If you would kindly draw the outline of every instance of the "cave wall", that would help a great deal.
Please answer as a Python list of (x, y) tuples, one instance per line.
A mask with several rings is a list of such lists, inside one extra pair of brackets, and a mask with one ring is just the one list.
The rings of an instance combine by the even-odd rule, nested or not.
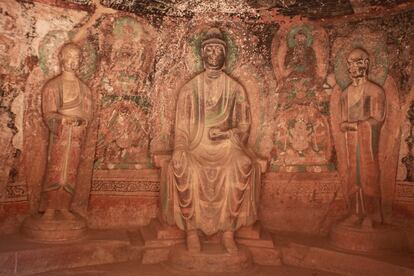
[(199, 47), (208, 28), (214, 26), (223, 30), (227, 44), (226, 72), (241, 83), (248, 93), (253, 117), (249, 145), (269, 166), (263, 177), (260, 219), (264, 225), (273, 230), (326, 234), (333, 222), (344, 215), (346, 207), (341, 187), (343, 179), (339, 170), (342, 160), (337, 159), (335, 137), (330, 125), (330, 101), (335, 89), (343, 90), (350, 82), (346, 69), (346, 54), (354, 47), (364, 48), (370, 55), (370, 79), (393, 92), (393, 113), (398, 119), (392, 125), (387, 139), (394, 149), (382, 167), (388, 182), (385, 189), (389, 215), (406, 224), (414, 221), (414, 182), (407, 178), (407, 165), (401, 161), (408, 153), (407, 141), (411, 124), (407, 116), (413, 100), (414, 10), (404, 10), (386, 13), (380, 17), (340, 17), (327, 20), (258, 12), (243, 4), (228, 7), (221, 12), (199, 7), (189, 14), (185, 12), (172, 14), (131, 9), (104, 11), (97, 15), (89, 1), (40, 1), (16, 1), (0, 0), (0, 96), (1, 145), (0, 162), (0, 233), (16, 232), (24, 216), (36, 211), (41, 201), (41, 192), (47, 153), (47, 131), (41, 116), (41, 86), (60, 71), (56, 53), (63, 44), (76, 37), (83, 53), (83, 60), (79, 76), (94, 91), (97, 107), (83, 156), (73, 208), (88, 218), (89, 226), (93, 228), (131, 227), (146, 224), (158, 214), (160, 173), (153, 156), (171, 153), (177, 93), (180, 87), (202, 70)]

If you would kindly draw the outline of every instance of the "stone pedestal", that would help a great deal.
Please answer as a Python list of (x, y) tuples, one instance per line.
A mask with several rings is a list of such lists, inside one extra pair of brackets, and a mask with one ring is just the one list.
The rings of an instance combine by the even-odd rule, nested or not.
[(263, 229), (258, 221), (253, 225), (248, 227), (244, 227), (240, 229), (236, 233), (236, 240), (237, 244), (241, 245), (246, 246), (252, 255), (254, 263), (261, 265), (272, 265), (274, 266), (281, 265), (281, 257), (280, 250), (275, 246), (272, 238), (269, 232)]
[(21, 231), (24, 236), (30, 239), (35, 241), (46, 242), (57, 242), (77, 240), (84, 238), (87, 232), (87, 228), (86, 221), (79, 215), (74, 213), (70, 213), (74, 215), (69, 218), (59, 215), (55, 215), (52, 219), (46, 218), (40, 214), (34, 215), (26, 218), (22, 225)]
[[(150, 224), (141, 228), (139, 235), (144, 247), (143, 259), (142, 260), (143, 264), (152, 264), (164, 262), (170, 260), (171, 252), (176, 252), (176, 245), (182, 245), (186, 250), (185, 243), (185, 233), (175, 226), (170, 226), (163, 223), (157, 219), (153, 219)], [(248, 252), (255, 264), (276, 266), (281, 264), (281, 257), (280, 250), (275, 246), (271, 236), (268, 232), (261, 228), (259, 221), (252, 226), (240, 228), (235, 235), (235, 239), (240, 249)], [(219, 233), (206, 240), (205, 237), (201, 237), (202, 247), (202, 252), (208, 250), (207, 254), (219, 253), (221, 249), (214, 249), (214, 245), (220, 248), (221, 244), (221, 234)], [(204, 259), (204, 255), (199, 257)], [(186, 269), (190, 271), (191, 269)]]
[(161, 222), (157, 219), (153, 219), (150, 224), (141, 228), (139, 233), (142, 239), (144, 247), (144, 252), (142, 262), (144, 264), (151, 264), (163, 262), (168, 260), (168, 256), (170, 252), (172, 246), (181, 243), (185, 243), (185, 233), (175, 226), (167, 225)]
[(401, 251), (405, 246), (405, 242), (404, 233), (397, 228), (389, 225), (380, 225), (373, 228), (367, 227), (344, 225), (346, 224), (339, 224), (334, 226), (330, 234), (330, 240), (332, 245), (342, 249), (360, 252), (367, 252), (389, 250)]
[(192, 272), (232, 272), (245, 271), (253, 266), (252, 257), (249, 251), (244, 247), (239, 247), (239, 250), (233, 253), (228, 253), (220, 243), (203, 243), (201, 252), (195, 253), (189, 252), (184, 244), (175, 245), (170, 252), (168, 264), (172, 269), (181, 271)]

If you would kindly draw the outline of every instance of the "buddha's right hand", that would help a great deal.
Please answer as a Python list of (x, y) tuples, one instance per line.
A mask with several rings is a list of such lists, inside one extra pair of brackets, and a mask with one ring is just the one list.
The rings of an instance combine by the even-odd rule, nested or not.
[(226, 139), (229, 138), (229, 131), (224, 131), (218, 128), (211, 128), (209, 131), (209, 138), (212, 140)]

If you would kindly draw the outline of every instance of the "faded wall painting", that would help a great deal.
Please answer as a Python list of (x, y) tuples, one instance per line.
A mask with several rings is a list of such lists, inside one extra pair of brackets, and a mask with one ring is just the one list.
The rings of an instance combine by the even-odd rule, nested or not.
[(98, 138), (94, 169), (135, 169), (148, 168), (152, 166), (149, 152), (150, 138), (149, 118), (152, 110), (152, 104), (148, 88), (149, 82), (148, 78), (153, 66), (155, 50), (153, 46), (155, 42), (154, 34), (151, 28), (132, 17), (126, 16), (114, 17), (102, 23), (102, 30), (100, 36), (100, 44), (102, 56), (101, 61), (99, 87), (101, 109), (100, 110)]
[(270, 170), (277, 172), (321, 172), (335, 170), (334, 160), (332, 160), (332, 144), (328, 118), (329, 114), (329, 96), (324, 83), (327, 72), (327, 57), (326, 33), (321, 29), (316, 28), (311, 25), (296, 25), (279, 30), (273, 41), (272, 50), (272, 60), (276, 76), (279, 82), (277, 92), (279, 97), (275, 109), (273, 124), (273, 141), (274, 145), (271, 153)]

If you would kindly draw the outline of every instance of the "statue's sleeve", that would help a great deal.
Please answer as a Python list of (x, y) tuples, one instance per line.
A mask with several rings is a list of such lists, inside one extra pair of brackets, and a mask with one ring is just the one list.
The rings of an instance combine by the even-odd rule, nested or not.
[(233, 123), (234, 121), (232, 132), (238, 139), (238, 140), (244, 144), (247, 143), (251, 122), (251, 112), (249, 102), (245, 90), (241, 86), (237, 87), (235, 103), (235, 109), (233, 113)]
[(369, 97), (370, 101), (370, 105), (369, 116), (368, 120), (369, 120), (371, 124), (380, 124), (384, 121), (385, 115), (385, 95), (384, 91), (380, 88), (378, 86), (378, 89), (376, 89), (374, 94)]
[(348, 109), (346, 99), (347, 101), (346, 95), (347, 95), (344, 91), (340, 96), (340, 123), (348, 121)]
[(52, 83), (49, 82), (43, 87), (42, 92), (42, 110), (43, 118), (46, 124), (52, 129), (54, 128), (55, 120), (57, 119), (61, 119), (62, 117), (63, 116), (58, 113), (58, 105), (60, 100), (59, 98), (58, 87)]
[(92, 92), (89, 87), (85, 84), (82, 84), (85, 92), (85, 97), (84, 110), (86, 117), (87, 118), (82, 118), (89, 123), (92, 120), (93, 116), (93, 97)]
[(190, 122), (192, 113), (192, 109), (191, 88), (187, 85), (180, 90), (179, 96), (177, 100), (176, 111), (175, 132), (174, 147), (174, 151), (184, 151), (189, 148), (190, 140)]

